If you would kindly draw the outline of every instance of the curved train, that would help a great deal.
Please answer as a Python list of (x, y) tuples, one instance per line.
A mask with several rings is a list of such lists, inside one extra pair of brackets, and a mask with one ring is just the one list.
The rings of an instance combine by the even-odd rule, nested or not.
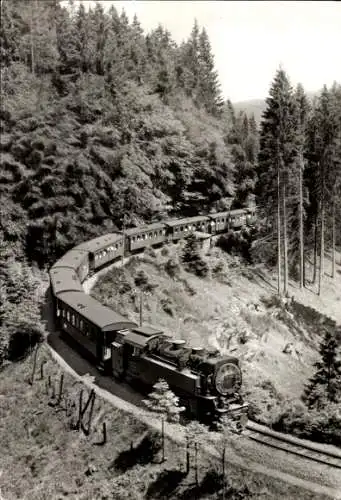
[(52, 266), (49, 272), (57, 326), (75, 341), (79, 350), (94, 361), (99, 369), (107, 374), (136, 385), (143, 389), (149, 388), (160, 378), (164, 378), (192, 415), (213, 420), (226, 413), (243, 427), (247, 420), (247, 403), (243, 403), (240, 393), (242, 379), (238, 358), (231, 356), (221, 356), (220, 352), (188, 347), (184, 341), (171, 338), (161, 331), (149, 326), (138, 326), (133, 322), (100, 303), (84, 292), (82, 284), (87, 277), (127, 255), (140, 251), (149, 246), (159, 246), (166, 242), (177, 241), (186, 237), (194, 231), (209, 233), (211, 237), (222, 233), (231, 228), (238, 230), (243, 226), (253, 224), (256, 216), (254, 209), (242, 209), (232, 211), (156, 223), (119, 232), (104, 235), (78, 245), (69, 251)]

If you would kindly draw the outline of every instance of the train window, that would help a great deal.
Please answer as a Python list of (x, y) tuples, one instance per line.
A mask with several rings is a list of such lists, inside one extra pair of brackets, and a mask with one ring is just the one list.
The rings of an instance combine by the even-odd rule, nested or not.
[(80, 320), (79, 323), (79, 328), (82, 332), (84, 325), (84, 324), (83, 320)]
[(165, 235), (166, 233), (166, 231), (164, 230), (162, 230), (162, 234)]
[(73, 313), (71, 316), (71, 323), (74, 327), (75, 323), (75, 317)]
[(60, 315), (60, 311), (61, 312), (59, 308), (57, 308), (57, 317), (61, 316)]
[(70, 322), (70, 313), (71, 312), (67, 311), (66, 316), (68, 322)]

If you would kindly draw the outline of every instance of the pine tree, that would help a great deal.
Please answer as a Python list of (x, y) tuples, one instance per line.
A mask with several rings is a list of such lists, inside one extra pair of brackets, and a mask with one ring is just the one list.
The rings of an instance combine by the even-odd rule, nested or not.
[(177, 77), (179, 86), (184, 88), (187, 95), (194, 97), (196, 96), (199, 83), (199, 77), (200, 73), (199, 66), (199, 28), (197, 20), (195, 18), (194, 24), (189, 39), (180, 46), (180, 55), (177, 70)]
[(256, 125), (244, 112), (240, 112), (239, 116), (235, 117), (233, 126), (228, 136), (228, 141), (232, 146), (231, 152), (235, 169), (234, 179), (236, 187), (235, 198), (234, 197), (233, 208), (239, 208), (244, 206), (250, 201), (254, 192), (256, 176), (256, 170), (258, 151), (258, 134)]
[[(341, 215), (341, 85), (334, 83), (330, 91), (331, 96), (331, 100), (333, 127), (333, 138), (331, 144), (330, 161), (330, 165), (327, 183), (328, 199), (330, 200), (328, 213), (329, 211), (331, 222), (331, 226), (332, 266), (332, 278), (335, 278), (335, 263), (336, 255), (335, 251), (336, 239), (336, 224)], [(339, 229), (341, 226), (339, 223)]]
[(93, 57), (91, 53), (90, 31), (91, 27), (89, 15), (85, 10), (84, 5), (81, 3), (78, 10), (76, 14), (75, 22), (76, 34), (76, 44), (80, 57), (80, 66), (81, 70), (85, 73), (90, 71)]
[(19, 59), (18, 47), (19, 43), (19, 36), (20, 28), (18, 24), (18, 20), (13, 8), (13, 4), (6, 1), (0, 3), (1, 13), (0, 36), (0, 62), (1, 66), (10, 66), (11, 64)]
[[(291, 196), (292, 188), (291, 179), (295, 177), (293, 173), (295, 166), (295, 129), (294, 125), (295, 111), (295, 106), (292, 89), (287, 76), (283, 69), (278, 69), (270, 91), (270, 95), (266, 100), (267, 106), (262, 118), (260, 140), (260, 151), (258, 159), (258, 180), (256, 189), (257, 203), (267, 222), (272, 227), (273, 235), (277, 234), (277, 260), (279, 270), (281, 265), (280, 236), (281, 224), (283, 228), (283, 235), (284, 293), (287, 293), (288, 279), (288, 240), (287, 235), (288, 221), (293, 207), (287, 205), (287, 199)], [(278, 293), (281, 292), (279, 283)]]
[(197, 99), (199, 104), (203, 105), (208, 112), (216, 116), (220, 116), (222, 111), (223, 102), (221, 96), (220, 87), (218, 79), (218, 75), (215, 69), (214, 58), (212, 51), (211, 46), (206, 30), (203, 28), (199, 36), (198, 56), (199, 70), (200, 71), (198, 84)]
[[(315, 222), (315, 256), (317, 252), (317, 231), (319, 231), (320, 245), (319, 243), (320, 261), (318, 283), (318, 293), (321, 295), (324, 273), (325, 233), (328, 214), (335, 212), (335, 203), (338, 199), (340, 176), (339, 157), (340, 159), (340, 143), (338, 138), (340, 133), (340, 121), (338, 107), (335, 102), (332, 92), (325, 86), (318, 100), (310, 121), (308, 129), (308, 141), (307, 156), (309, 163), (309, 184), (311, 200), (311, 213)], [(316, 264), (315, 269), (314, 275), (316, 275)]]
[(240, 434), (239, 430), (236, 423), (228, 417), (222, 416), (217, 426), (221, 437), (218, 443), (218, 447), (221, 454), (222, 472), (223, 499), (225, 498), (225, 494), (226, 482), (225, 478), (226, 472), (226, 453), (227, 443), (231, 444), (236, 436)]
[[(296, 252), (295, 250), (298, 246), (299, 250), (300, 288), (304, 288), (305, 276), (304, 251), (304, 226), (306, 198), (304, 195), (304, 185), (303, 181), (304, 177), (305, 159), (304, 157), (306, 145), (306, 136), (310, 107), (302, 85), (300, 84), (296, 87), (294, 96), (296, 107), (296, 121), (295, 125), (296, 131), (296, 145), (298, 177), (297, 181), (298, 185), (298, 201), (296, 202), (294, 195), (294, 203), (297, 203), (297, 209), (293, 215), (294, 219), (293, 224), (298, 226), (298, 238), (293, 238), (291, 249), (294, 259)], [(298, 220), (298, 224), (295, 224), (296, 220)]]
[(187, 464), (186, 471), (188, 474), (190, 467), (190, 448), (194, 449), (194, 462), (195, 482), (197, 488), (199, 486), (198, 467), (198, 456), (199, 446), (204, 444), (207, 438), (209, 430), (206, 426), (202, 424), (197, 421), (193, 420), (185, 427), (186, 437)]
[(179, 422), (180, 417), (180, 413), (184, 411), (184, 407), (179, 406), (179, 399), (169, 388), (168, 384), (165, 380), (161, 379), (153, 385), (153, 391), (148, 396), (148, 398), (142, 402), (152, 411), (161, 415), (162, 431), (162, 459), (164, 462), (165, 456), (165, 450), (164, 425), (165, 421), (172, 422)]
[(324, 406), (326, 401), (336, 403), (340, 401), (341, 397), (341, 371), (340, 346), (337, 340), (337, 333), (326, 330), (322, 342), (321, 340), (319, 351), (321, 359), (314, 365), (317, 369), (316, 373), (312, 377), (307, 385), (302, 398), (309, 407), (316, 406)]

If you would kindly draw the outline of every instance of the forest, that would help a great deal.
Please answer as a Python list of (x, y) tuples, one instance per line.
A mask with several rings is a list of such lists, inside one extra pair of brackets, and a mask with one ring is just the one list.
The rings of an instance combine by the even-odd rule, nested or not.
[[(0, 110), (1, 184), (1, 216), (0, 239), (2, 259), (5, 264), (2, 271), (1, 323), (8, 321), (6, 310), (20, 299), (13, 283), (16, 276), (20, 282), (32, 265), (44, 270), (75, 244), (100, 234), (169, 217), (193, 215), (241, 207), (257, 202), (259, 222), (254, 230), (253, 258), (278, 268), (278, 293), (287, 293), (289, 276), (305, 284), (305, 260), (313, 259), (314, 279), (323, 290), (324, 254), (330, 250), (335, 263), (335, 246), (341, 244), (341, 87), (338, 83), (323, 88), (315, 99), (309, 100), (301, 84), (294, 88), (284, 70), (279, 68), (269, 88), (269, 95), (260, 124), (245, 112), (235, 112), (231, 101), (223, 99), (208, 33), (195, 20), (187, 39), (180, 45), (175, 43), (170, 32), (161, 25), (145, 34), (136, 16), (130, 21), (124, 11), (119, 12), (112, 6), (105, 12), (100, 4), (87, 11), (81, 3), (77, 10), (71, 1), (68, 8), (62, 8), (57, 0), (6, 0), (1, 3), (1, 28), (0, 35), (2, 96)], [(21, 288), (22, 297), (31, 296), (30, 287)]]

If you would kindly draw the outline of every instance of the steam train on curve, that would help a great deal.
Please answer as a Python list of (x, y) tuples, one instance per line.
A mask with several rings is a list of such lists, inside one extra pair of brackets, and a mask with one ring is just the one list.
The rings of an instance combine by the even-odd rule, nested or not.
[(250, 209), (242, 209), (233, 211), (162, 222), (128, 230), (104, 235), (78, 245), (69, 251), (52, 266), (49, 272), (57, 326), (75, 341), (79, 350), (93, 361), (102, 372), (145, 389), (150, 387), (161, 378), (165, 379), (173, 391), (178, 395), (190, 414), (214, 420), (225, 413), (244, 427), (247, 420), (247, 403), (243, 403), (240, 393), (242, 378), (238, 358), (231, 356), (221, 356), (218, 350), (214, 352), (199, 348), (190, 348), (184, 341), (171, 338), (161, 331), (149, 326), (139, 326), (100, 303), (84, 292), (82, 284), (88, 276), (128, 255), (150, 246), (155, 246), (185, 238), (194, 231), (205, 232), (213, 236), (224, 232), (231, 227), (237, 230), (246, 225), (252, 225), (255, 220), (255, 211)]

